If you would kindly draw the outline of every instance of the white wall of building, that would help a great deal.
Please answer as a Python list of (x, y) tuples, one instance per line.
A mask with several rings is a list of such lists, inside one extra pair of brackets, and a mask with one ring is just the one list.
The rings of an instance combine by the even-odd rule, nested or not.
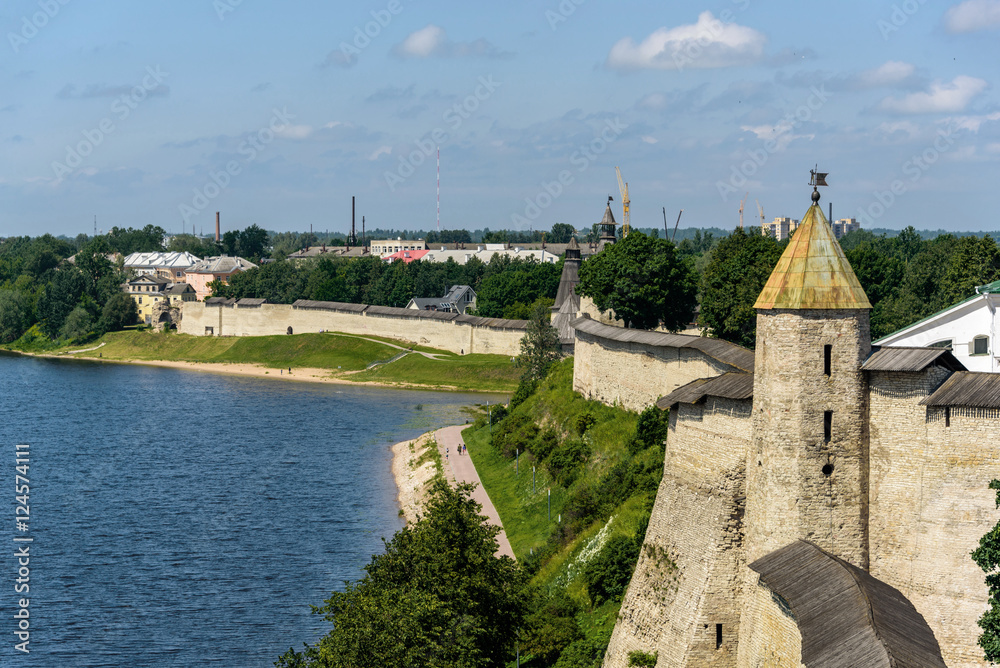
[[(872, 343), (876, 345), (899, 347), (925, 347), (951, 340), (951, 349), (957, 359), (971, 371), (988, 372), (1000, 372), (1000, 353), (997, 334), (1000, 323), (997, 312), (1000, 305), (1000, 294), (982, 294)], [(975, 339), (986, 337), (987, 353), (978, 355), (973, 353)]]

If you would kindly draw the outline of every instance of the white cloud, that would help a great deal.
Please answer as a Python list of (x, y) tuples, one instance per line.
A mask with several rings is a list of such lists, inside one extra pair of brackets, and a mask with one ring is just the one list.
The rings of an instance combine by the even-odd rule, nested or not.
[(989, 122), (994, 122), (1000, 120), (1000, 112), (995, 112), (990, 114), (982, 115), (959, 116), (946, 118), (941, 121), (944, 124), (948, 125), (954, 130), (965, 130), (974, 133), (978, 133), (983, 124)]
[(952, 33), (965, 33), (1000, 27), (1000, 0), (968, 0), (950, 8), (944, 16), (946, 30)]
[(283, 127), (275, 131), (276, 136), (287, 139), (304, 139), (313, 133), (313, 127), (306, 125), (284, 125)]
[(385, 155), (391, 155), (393, 149), (389, 146), (381, 146), (368, 156), (368, 161), (376, 161), (380, 156)]
[(884, 122), (878, 126), (877, 130), (887, 135), (891, 135), (897, 132), (904, 132), (911, 138), (916, 137), (920, 130), (920, 128), (917, 124), (909, 121)]
[(897, 61), (889, 61), (878, 67), (858, 74), (858, 83), (866, 87), (873, 87), (893, 86), (905, 82), (913, 76), (916, 68), (913, 64)]
[(658, 143), (658, 140), (654, 137), (647, 135), (645, 135), (640, 138), (644, 143), (654, 145)]
[(506, 58), (512, 55), (499, 49), (486, 40), (481, 38), (470, 42), (459, 42), (450, 40), (445, 30), (439, 26), (433, 24), (429, 25), (408, 35), (401, 43), (396, 45), (393, 50), (396, 55), (405, 58), (450, 57), (465, 57)]
[(412, 33), (396, 48), (399, 55), (414, 57), (427, 57), (442, 49), (446, 42), (446, 31), (438, 26), (431, 24)]
[(690, 68), (715, 68), (739, 65), (755, 61), (762, 57), (767, 39), (763, 34), (751, 28), (738, 25), (734, 23), (724, 24), (709, 11), (700, 13), (696, 24), (656, 30), (638, 45), (629, 37), (622, 39), (613, 46), (608, 56), (607, 66), (616, 69), (649, 69), (678, 70)]
[(968, 106), (974, 97), (986, 89), (988, 82), (977, 78), (961, 75), (949, 83), (937, 81), (931, 84), (928, 91), (913, 93), (900, 98), (886, 97), (879, 105), (879, 109), (893, 113), (910, 114), (961, 112)]

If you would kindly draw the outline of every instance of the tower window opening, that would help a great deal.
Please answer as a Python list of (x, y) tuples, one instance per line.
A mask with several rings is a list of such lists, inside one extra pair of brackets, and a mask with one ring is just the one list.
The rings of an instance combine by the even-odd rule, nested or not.
[(833, 411), (824, 411), (824, 438), (826, 442), (830, 442), (832, 439), (832, 427)]
[(944, 415), (945, 421), (945, 427), (950, 427), (951, 421), (951, 407), (945, 407)]
[(829, 463), (822, 467), (822, 473), (827, 476), (831, 475), (834, 469), (833, 465)]
[(832, 361), (832, 345), (824, 345), (824, 373), (827, 377), (831, 375)]
[(717, 650), (722, 647), (723, 629), (723, 624), (716, 624), (716, 648)]

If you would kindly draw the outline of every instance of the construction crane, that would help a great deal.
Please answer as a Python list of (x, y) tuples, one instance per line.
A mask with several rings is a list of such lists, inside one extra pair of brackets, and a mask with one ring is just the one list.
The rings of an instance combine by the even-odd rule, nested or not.
[(765, 224), (764, 215), (763, 209), (759, 203), (759, 201), (755, 200), (759, 213), (760, 221), (762, 229), (764, 225)]
[(743, 223), (743, 214), (746, 200), (749, 194), (748, 191), (742, 201), (741, 199), (739, 210), (739, 221), (740, 219), (739, 226), (741, 230), (744, 226)]
[(623, 181), (619, 167), (616, 166), (616, 172), (622, 199), (623, 205), (622, 238), (627, 237), (630, 232), (630, 217), (629, 210), (630, 202), (628, 188), (628, 184)]

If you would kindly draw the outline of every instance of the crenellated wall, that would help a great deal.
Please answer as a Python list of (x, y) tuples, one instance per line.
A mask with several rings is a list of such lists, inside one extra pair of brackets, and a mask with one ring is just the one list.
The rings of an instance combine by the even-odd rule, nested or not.
[[(741, 580), (744, 564), (742, 544), (745, 495), (745, 454), (749, 446), (751, 402), (708, 397), (703, 404), (679, 404), (670, 416), (670, 428), (665, 455), (664, 472), (638, 563), (629, 587), (604, 662), (605, 668), (627, 668), (629, 651), (659, 652), (657, 667), (728, 668), (736, 666), (737, 637), (739, 632)], [(717, 628), (721, 623), (722, 643), (717, 644)]]
[(520, 341), (525, 333), (526, 321), (495, 320), (447, 314), (433, 314), (416, 310), (369, 307), (362, 305), (342, 305), (346, 310), (317, 308), (314, 301), (308, 308), (291, 305), (269, 304), (242, 306), (238, 304), (220, 305), (202, 302), (185, 303), (179, 332), (199, 336), (262, 336), (294, 333), (333, 331), (351, 334), (388, 337), (450, 351), (457, 354), (482, 353), (508, 355), (520, 354)]
[(953, 668), (988, 666), (976, 641), (981, 630), (976, 622), (986, 608), (987, 592), (983, 573), (968, 555), (997, 521), (996, 493), (988, 488), (990, 480), (1000, 476), (1000, 411), (953, 407), (945, 417), (945, 408), (921, 406), (920, 402), (943, 382), (950, 372), (937, 367), (919, 373), (877, 372), (870, 373), (871, 436), (870, 516), (871, 574), (896, 588), (906, 595), (934, 631), (946, 663)]

